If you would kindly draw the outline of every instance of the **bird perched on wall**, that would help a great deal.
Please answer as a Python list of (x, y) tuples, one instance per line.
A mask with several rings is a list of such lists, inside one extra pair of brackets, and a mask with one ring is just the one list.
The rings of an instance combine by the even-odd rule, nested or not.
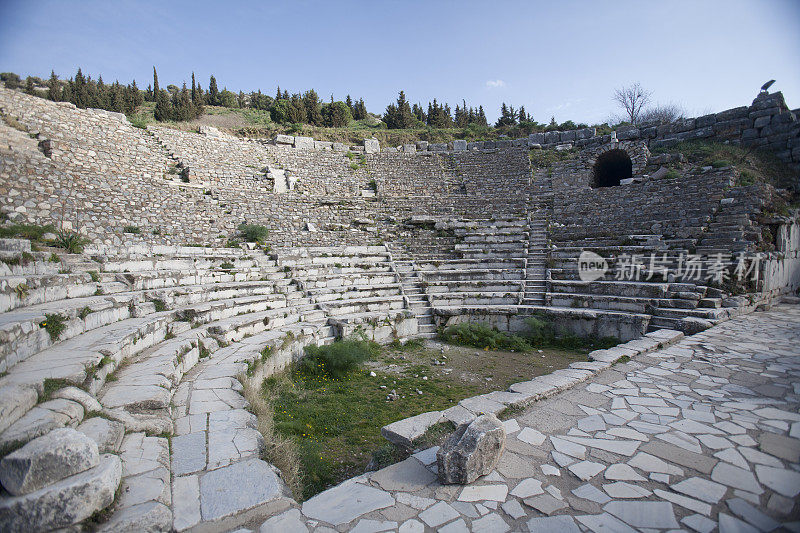
[(772, 79), (761, 86), (761, 93), (767, 93), (769, 88), (774, 84), (776, 80)]

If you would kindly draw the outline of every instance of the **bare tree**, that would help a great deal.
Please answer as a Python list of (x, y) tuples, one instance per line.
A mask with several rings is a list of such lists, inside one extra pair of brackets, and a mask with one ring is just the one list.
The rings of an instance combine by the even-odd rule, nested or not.
[(638, 118), (638, 123), (650, 123), (655, 122), (662, 123), (671, 123), (685, 118), (686, 113), (682, 106), (673, 103), (667, 104), (659, 104), (647, 109), (642, 110)]
[(638, 121), (643, 108), (648, 104), (652, 93), (644, 88), (637, 82), (628, 86), (616, 89), (614, 93), (613, 98), (624, 110), (626, 117), (631, 124), (636, 124)]

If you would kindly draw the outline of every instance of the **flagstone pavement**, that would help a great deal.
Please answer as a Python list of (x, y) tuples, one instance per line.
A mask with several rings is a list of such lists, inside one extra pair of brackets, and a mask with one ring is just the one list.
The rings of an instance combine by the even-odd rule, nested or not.
[(703, 532), (800, 531), (800, 413), (800, 305), (785, 305), (733, 319), (661, 350), (642, 355), (598, 374), (591, 380), (534, 405), (504, 423), (508, 434), (506, 450), (495, 471), (468, 486), (442, 486), (436, 479), (435, 447), (389, 467), (347, 481), (262, 523), (260, 531), (448, 532), (562, 532), (696, 531)]

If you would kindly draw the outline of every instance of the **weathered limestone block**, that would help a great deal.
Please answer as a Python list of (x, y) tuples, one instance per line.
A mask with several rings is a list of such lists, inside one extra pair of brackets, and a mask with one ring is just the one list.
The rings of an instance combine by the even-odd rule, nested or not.
[(380, 153), (380, 142), (376, 139), (364, 139), (364, 148), (366, 153)]
[(90, 412), (98, 412), (102, 410), (102, 407), (98, 401), (92, 396), (86, 392), (76, 387), (66, 387), (59, 390), (51, 396), (54, 399), (59, 398), (73, 401), (82, 405), (87, 413)]
[(442, 414), (439, 410), (414, 416), (389, 424), (380, 429), (382, 436), (394, 444), (409, 449), (413, 446), (413, 442), (420, 437), (432, 426), (442, 421)]
[(454, 140), (453, 143), (453, 150), (456, 151), (466, 151), (467, 147), (467, 143), (466, 140)]
[(282, 134), (278, 134), (275, 139), (276, 144), (289, 145), (293, 145), (295, 141), (294, 137), (292, 136)]
[(294, 141), (294, 147), (302, 149), (314, 149), (314, 139), (310, 137), (295, 136)]
[(38, 397), (37, 391), (32, 387), (27, 387), (14, 384), (0, 387), (0, 434), (4, 431), (12, 424), (32, 408), (36, 405)]
[(489, 474), (495, 467), (499, 461), (505, 447), (506, 434), (503, 425), (494, 414), (486, 414), (477, 418), (471, 423), (461, 425), (437, 452), (437, 462), (440, 482), (444, 484), (467, 484), (475, 481), (478, 477)]
[(100, 453), (115, 453), (119, 451), (125, 432), (125, 427), (123, 423), (100, 417), (92, 417), (80, 424), (76, 429), (96, 442)]
[(94, 467), (100, 462), (97, 444), (85, 435), (71, 428), (59, 428), (34, 440), (0, 460), (0, 482), (9, 493), (18, 496), (32, 492), (52, 484), (72, 475), (77, 474)]
[(122, 469), (119, 457), (112, 455), (101, 456), (99, 465), (91, 469), (29, 494), (0, 500), (0, 531), (26, 533), (30, 531), (42, 531), (65, 527), (83, 520), (112, 503), (121, 479)]
[(55, 399), (38, 405), (29, 411), (25, 415), (9, 426), (7, 430), (0, 434), (0, 453), (24, 444), (57, 428), (67, 426), (72, 427), (76, 426), (82, 421), (84, 414), (84, 409), (79, 403), (63, 399)]

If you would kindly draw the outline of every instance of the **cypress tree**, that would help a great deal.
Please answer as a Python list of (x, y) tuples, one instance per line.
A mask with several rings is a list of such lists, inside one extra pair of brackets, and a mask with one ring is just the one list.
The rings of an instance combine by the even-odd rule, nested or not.
[(355, 103), (354, 109), (353, 118), (357, 120), (364, 120), (367, 116), (367, 112), (365, 104), (362, 97), (356, 105)]
[(286, 120), (291, 123), (300, 124), (308, 122), (305, 108), (299, 94), (294, 94), (289, 101)]
[(308, 123), (317, 126), (323, 126), (323, 116), (322, 118), (320, 103), (318, 94), (312, 89), (305, 92), (302, 98), (306, 114), (306, 119)]
[(217, 85), (215, 77), (211, 74), (210, 79), (208, 93), (208, 105), (220, 105), (219, 91)]
[(86, 86), (86, 80), (83, 75), (80, 67), (75, 75), (72, 93), (73, 98), (72, 101), (78, 108), (86, 108), (88, 98)]
[(275, 100), (276, 102), (282, 99), (282, 95), (280, 87), (278, 84)]
[(346, 97), (345, 103), (352, 115), (354, 113), (354, 109), (353, 102), (349, 93)]
[(194, 105), (197, 101), (197, 96), (196, 85), (195, 76), (194, 72), (192, 72), (191, 79), (191, 100)]
[(160, 89), (159, 87), (158, 78), (155, 66), (153, 68), (153, 78), (154, 76), (153, 85), (153, 94), (156, 95), (158, 94)]
[(51, 75), (48, 84), (48, 99), (55, 101), (61, 101), (62, 95), (61, 86), (57, 76), (53, 70), (51, 70)]

